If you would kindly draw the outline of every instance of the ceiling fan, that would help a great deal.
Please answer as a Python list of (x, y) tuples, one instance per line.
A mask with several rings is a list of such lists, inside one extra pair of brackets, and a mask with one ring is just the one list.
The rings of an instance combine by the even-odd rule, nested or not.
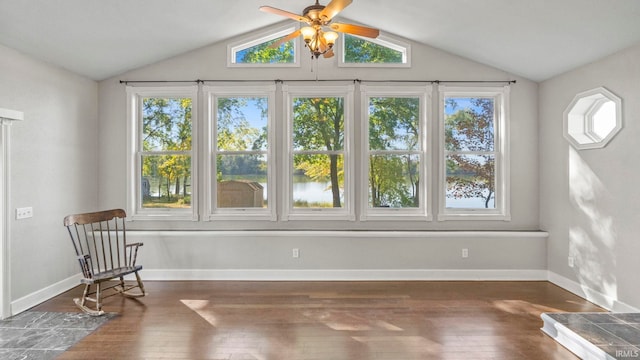
[[(260, 10), (265, 12), (287, 17), (300, 22), (306, 23), (308, 26), (303, 27), (291, 33), (272, 45), (273, 47), (277, 47), (284, 43), (302, 35), (306, 45), (310, 50), (313, 57), (317, 58), (321, 55), (326, 58), (334, 57), (333, 47), (338, 36), (337, 32), (346, 33), (365, 37), (374, 38), (378, 37), (379, 33), (378, 29), (351, 24), (333, 23), (331, 21), (339, 12), (352, 3), (352, 0), (331, 0), (326, 6), (319, 4), (319, 0), (316, 0), (315, 4), (307, 7), (303, 11), (301, 15), (268, 6), (261, 6)], [(324, 31), (327, 28), (334, 31)]]

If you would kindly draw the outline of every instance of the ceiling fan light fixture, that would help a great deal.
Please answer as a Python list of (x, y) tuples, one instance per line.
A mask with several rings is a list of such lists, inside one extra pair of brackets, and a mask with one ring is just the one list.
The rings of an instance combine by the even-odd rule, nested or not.
[(338, 37), (338, 33), (331, 31), (327, 32), (325, 32), (324, 31), (323, 36), (329, 48), (333, 47), (334, 44)]
[(300, 32), (302, 35), (304, 40), (307, 44), (311, 42), (311, 41), (316, 35), (316, 31), (314, 28), (307, 26), (306, 27), (302, 27), (300, 30)]

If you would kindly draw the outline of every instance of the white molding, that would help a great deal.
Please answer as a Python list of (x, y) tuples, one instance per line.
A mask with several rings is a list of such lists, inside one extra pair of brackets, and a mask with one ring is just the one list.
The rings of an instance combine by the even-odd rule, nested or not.
[(55, 283), (11, 302), (11, 314), (15, 315), (31, 308), (62, 293), (67, 291), (79, 285), (82, 277), (80, 273), (77, 274)]
[(10, 179), (11, 159), (10, 152), (11, 148), (10, 143), (10, 131), (12, 123), (16, 120), (24, 120), (24, 112), (0, 108), (0, 191), (0, 319), (3, 319), (11, 315), (10, 300), (11, 302), (11, 263), (10, 240), (11, 208), (10, 195), (11, 183)]
[(15, 121), (16, 120), (20, 121), (24, 120), (24, 113), (21, 111), (14, 110), (2, 108), (0, 108), (0, 119), (5, 120)]
[(617, 299), (581, 284), (551, 271), (548, 271), (548, 281), (568, 291), (610, 311), (621, 312), (640, 312), (640, 309), (638, 309), (625, 303), (621, 302)]
[(528, 238), (532, 239), (543, 238), (548, 238), (549, 233), (544, 231), (400, 231), (352, 231), (346, 230), (332, 231), (310, 230), (237, 230), (223, 230), (219, 231), (211, 230), (196, 231), (182, 230), (128, 230), (127, 236), (131, 238), (140, 237), (151, 237), (156, 238), (169, 237), (203, 237), (207, 238), (216, 237), (246, 237), (250, 236), (251, 238), (266, 237), (286, 238), (290, 237), (297, 238), (315, 236), (322, 238), (342, 237), (357, 238), (469, 238), (475, 239), (516, 238)]
[(545, 281), (547, 276), (547, 270), (481, 270), (475, 269), (465, 270), (443, 269), (357, 269), (271, 269), (267, 270), (259, 269), (147, 269), (141, 272), (142, 280), (168, 281), (207, 280), (260, 281), (439, 281)]

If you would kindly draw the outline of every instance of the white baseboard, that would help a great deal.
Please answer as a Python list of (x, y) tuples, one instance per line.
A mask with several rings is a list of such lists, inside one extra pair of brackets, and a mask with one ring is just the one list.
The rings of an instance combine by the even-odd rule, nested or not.
[(640, 310), (622, 302), (610, 296), (585, 286), (551, 271), (548, 271), (548, 281), (593, 303), (607, 310), (617, 312), (640, 312)]
[(11, 315), (15, 315), (31, 308), (64, 292), (80, 284), (81, 274), (79, 273), (66, 279), (62, 280), (47, 287), (27, 295), (11, 302)]
[(227, 280), (250, 281), (394, 281), (409, 281), (428, 280), (435, 281), (439, 280), (458, 281), (547, 281), (547, 270), (438, 270), (414, 269), (402, 270), (396, 269), (382, 270), (378, 269), (364, 270), (355, 270), (351, 269), (345, 270), (289, 270), (223, 269), (149, 269), (141, 271), (141, 275), (144, 280)]

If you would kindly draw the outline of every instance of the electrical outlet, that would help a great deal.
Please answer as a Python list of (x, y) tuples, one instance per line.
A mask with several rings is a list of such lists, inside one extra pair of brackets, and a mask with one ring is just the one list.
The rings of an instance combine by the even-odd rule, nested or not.
[(297, 248), (293, 248), (292, 251), (292, 257), (295, 258), (299, 258), (300, 254), (299, 249)]
[(572, 268), (573, 268), (575, 264), (574, 262), (574, 258), (573, 256), (569, 256), (568, 259), (568, 266)]
[(469, 252), (467, 248), (463, 248), (462, 251), (462, 258), (468, 258), (469, 256)]
[(33, 217), (33, 208), (31, 207), (25, 207), (21, 208), (16, 208), (16, 219), (22, 219), (29, 218)]

